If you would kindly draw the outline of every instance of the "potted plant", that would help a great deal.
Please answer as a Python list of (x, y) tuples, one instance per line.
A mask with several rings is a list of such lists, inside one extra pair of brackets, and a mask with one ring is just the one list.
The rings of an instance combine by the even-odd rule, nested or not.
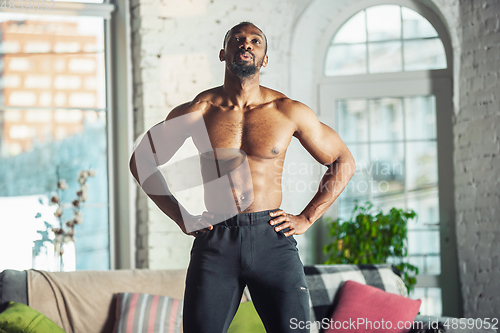
[(385, 216), (382, 211), (373, 212), (373, 204), (367, 202), (362, 206), (356, 204), (348, 221), (343, 221), (339, 219), (326, 218), (330, 226), (330, 234), (333, 238), (333, 242), (324, 246), (323, 250), (330, 257), (324, 264), (378, 264), (387, 263), (389, 257), (396, 269), (400, 271), (408, 292), (412, 291), (416, 283), (416, 276), (418, 272), (418, 268), (404, 261), (408, 254), (407, 235), (407, 224), (409, 219), (417, 218), (417, 214), (413, 210), (405, 211), (393, 207)]

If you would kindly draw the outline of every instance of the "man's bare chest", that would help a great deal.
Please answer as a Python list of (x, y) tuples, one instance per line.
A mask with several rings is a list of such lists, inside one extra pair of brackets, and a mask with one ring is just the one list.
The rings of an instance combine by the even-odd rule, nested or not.
[[(269, 108), (248, 111), (244, 112), (238, 111), (230, 111), (212, 110), (206, 113), (203, 118), (207, 132), (212, 148), (234, 148), (243, 150), (248, 155), (265, 158), (273, 158), (285, 152), (290, 142), (296, 127), (287, 117), (277, 110)], [(193, 136), (196, 142), (195, 134)]]

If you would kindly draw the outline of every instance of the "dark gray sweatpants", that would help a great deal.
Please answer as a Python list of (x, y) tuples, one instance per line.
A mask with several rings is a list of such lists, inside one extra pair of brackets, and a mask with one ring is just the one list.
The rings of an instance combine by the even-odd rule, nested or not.
[(214, 225), (213, 230), (201, 234), (195, 239), (191, 252), (191, 258), (187, 274), (183, 314), (183, 328), (185, 333), (225, 333), (230, 325), (239, 305), (245, 285), (248, 285), (254, 305), (267, 331), (271, 333), (292, 332), (308, 332), (308, 330), (292, 329), (291, 322), (310, 321), (309, 296), (302, 263), (299, 258), (296, 240), (291, 236), (287, 237), (283, 234), (287, 229), (278, 232), (268, 223), (271, 219), (269, 214), (272, 210), (240, 214)]

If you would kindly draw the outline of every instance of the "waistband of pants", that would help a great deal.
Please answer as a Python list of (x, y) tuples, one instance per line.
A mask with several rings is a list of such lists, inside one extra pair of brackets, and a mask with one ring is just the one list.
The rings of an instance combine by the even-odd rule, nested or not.
[(258, 224), (270, 221), (270, 214), (271, 212), (279, 210), (279, 208), (277, 209), (267, 210), (247, 213), (243, 213), (235, 215), (214, 213), (214, 226), (219, 225), (229, 227), (246, 226)]

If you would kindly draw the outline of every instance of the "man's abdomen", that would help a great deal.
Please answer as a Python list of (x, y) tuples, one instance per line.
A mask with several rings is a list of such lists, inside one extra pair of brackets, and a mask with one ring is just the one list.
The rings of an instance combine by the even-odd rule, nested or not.
[(243, 182), (241, 178), (228, 175), (227, 179), (216, 182), (204, 184), (205, 196), (205, 203), (206, 207), (209, 212), (230, 214), (246, 213), (273, 209), (278, 208), (281, 204), (282, 199), (281, 178), (270, 177), (270, 174), (255, 173), (251, 172), (251, 178)]

